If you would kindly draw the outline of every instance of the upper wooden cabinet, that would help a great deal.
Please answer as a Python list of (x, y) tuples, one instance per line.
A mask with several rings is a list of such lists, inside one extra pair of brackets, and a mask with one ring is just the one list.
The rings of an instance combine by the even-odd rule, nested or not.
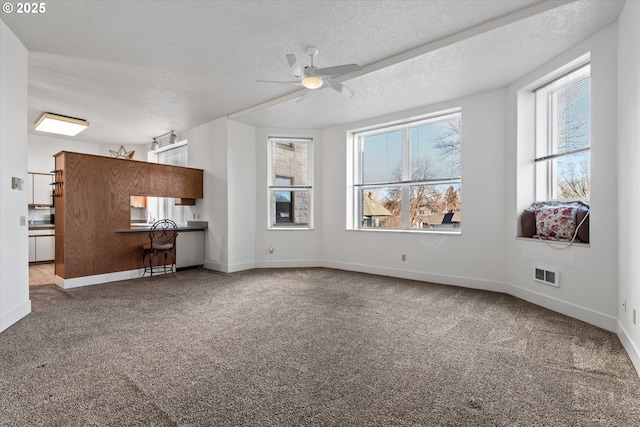
[(193, 206), (196, 204), (194, 198), (174, 198), (174, 205), (179, 206)]
[(130, 199), (130, 207), (137, 208), (145, 208), (146, 206), (146, 196), (131, 196)]
[(36, 173), (28, 173), (28, 183), (27, 183), (29, 194), (29, 205), (38, 206), (52, 206), (53, 203), (52, 198), (52, 190), (53, 176), (52, 174)]
[(203, 171), (199, 169), (101, 156), (63, 151), (56, 155), (56, 169), (60, 169), (64, 175), (63, 184), (65, 190), (79, 193), (92, 194), (93, 199), (104, 193), (105, 198), (109, 194), (126, 195), (131, 207), (131, 196), (144, 196), (186, 198), (191, 198), (195, 199), (203, 197)]

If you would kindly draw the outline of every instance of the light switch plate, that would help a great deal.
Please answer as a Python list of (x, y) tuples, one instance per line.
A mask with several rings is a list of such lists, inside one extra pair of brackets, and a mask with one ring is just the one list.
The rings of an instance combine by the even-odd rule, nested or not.
[(12, 187), (10, 188), (15, 189), (22, 190), (23, 188), (23, 181), (21, 178), (17, 177), (12, 177), (12, 179), (11, 183)]

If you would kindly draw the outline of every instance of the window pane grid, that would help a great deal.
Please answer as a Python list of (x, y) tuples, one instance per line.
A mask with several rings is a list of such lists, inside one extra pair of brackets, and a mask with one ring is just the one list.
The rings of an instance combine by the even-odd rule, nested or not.
[(308, 227), (310, 223), (311, 210), (312, 206), (311, 202), (312, 194), (310, 190), (297, 190), (289, 189), (285, 190), (270, 190), (271, 208), (271, 227)]
[(536, 145), (536, 200), (573, 199), (588, 199), (590, 195), (590, 168), (589, 164), (590, 134), (590, 66), (586, 66), (564, 76), (559, 80), (536, 91), (536, 101), (538, 105), (537, 118), (538, 135)]
[[(357, 178), (353, 185), (355, 191), (357, 223), (360, 229), (381, 228), (411, 230), (420, 229), (426, 231), (430, 229), (460, 228), (461, 140), (461, 113), (453, 114), (406, 124), (402, 127), (396, 127), (357, 135), (354, 171)], [(449, 204), (445, 200), (445, 193), (449, 196)], [(455, 214), (457, 221), (450, 221)], [(436, 219), (441, 220), (435, 225)]]
[(269, 154), (269, 182), (267, 186), (269, 209), (269, 228), (281, 228), (286, 227), (307, 229), (312, 227), (313, 205), (312, 140), (296, 138), (269, 138), (270, 145)]

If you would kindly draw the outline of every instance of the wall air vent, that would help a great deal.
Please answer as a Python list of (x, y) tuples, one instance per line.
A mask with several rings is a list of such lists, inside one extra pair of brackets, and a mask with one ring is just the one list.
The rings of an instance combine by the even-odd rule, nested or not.
[(538, 267), (534, 267), (534, 280), (549, 285), (556, 287), (559, 287), (559, 274), (557, 271), (549, 270), (544, 268)]

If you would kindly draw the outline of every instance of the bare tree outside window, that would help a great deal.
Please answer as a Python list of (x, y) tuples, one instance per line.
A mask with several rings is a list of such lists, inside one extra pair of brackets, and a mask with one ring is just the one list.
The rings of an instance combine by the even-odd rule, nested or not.
[[(558, 145), (557, 152), (570, 152), (589, 147), (590, 143), (590, 78), (586, 78), (571, 85), (562, 90), (557, 92), (555, 101), (557, 112), (557, 137)], [(558, 197), (567, 199), (580, 198), (590, 198), (590, 169), (588, 152), (582, 152), (566, 156), (566, 159), (559, 158), (557, 163), (558, 177), (557, 187)]]
[[(379, 217), (374, 221), (372, 216), (364, 214), (363, 223), (365, 227), (380, 227), (398, 229), (422, 229), (459, 227), (461, 206), (460, 187), (461, 124), (460, 113), (408, 125), (402, 129), (366, 136), (362, 139), (363, 158), (362, 171), (364, 184), (361, 189), (361, 198), (363, 205), (371, 205), (366, 195), (373, 195), (388, 214)], [(376, 182), (398, 183), (397, 185), (381, 186)], [(379, 182), (374, 180), (373, 176), (380, 176)], [(408, 204), (404, 207), (403, 200), (408, 200)], [(455, 214), (455, 220), (450, 220)]]
[(589, 157), (588, 153), (582, 153), (581, 158), (570, 162), (563, 163), (558, 159), (558, 168), (560, 171), (560, 179), (558, 183), (558, 188), (559, 198), (570, 199), (589, 199), (590, 195), (590, 174)]

